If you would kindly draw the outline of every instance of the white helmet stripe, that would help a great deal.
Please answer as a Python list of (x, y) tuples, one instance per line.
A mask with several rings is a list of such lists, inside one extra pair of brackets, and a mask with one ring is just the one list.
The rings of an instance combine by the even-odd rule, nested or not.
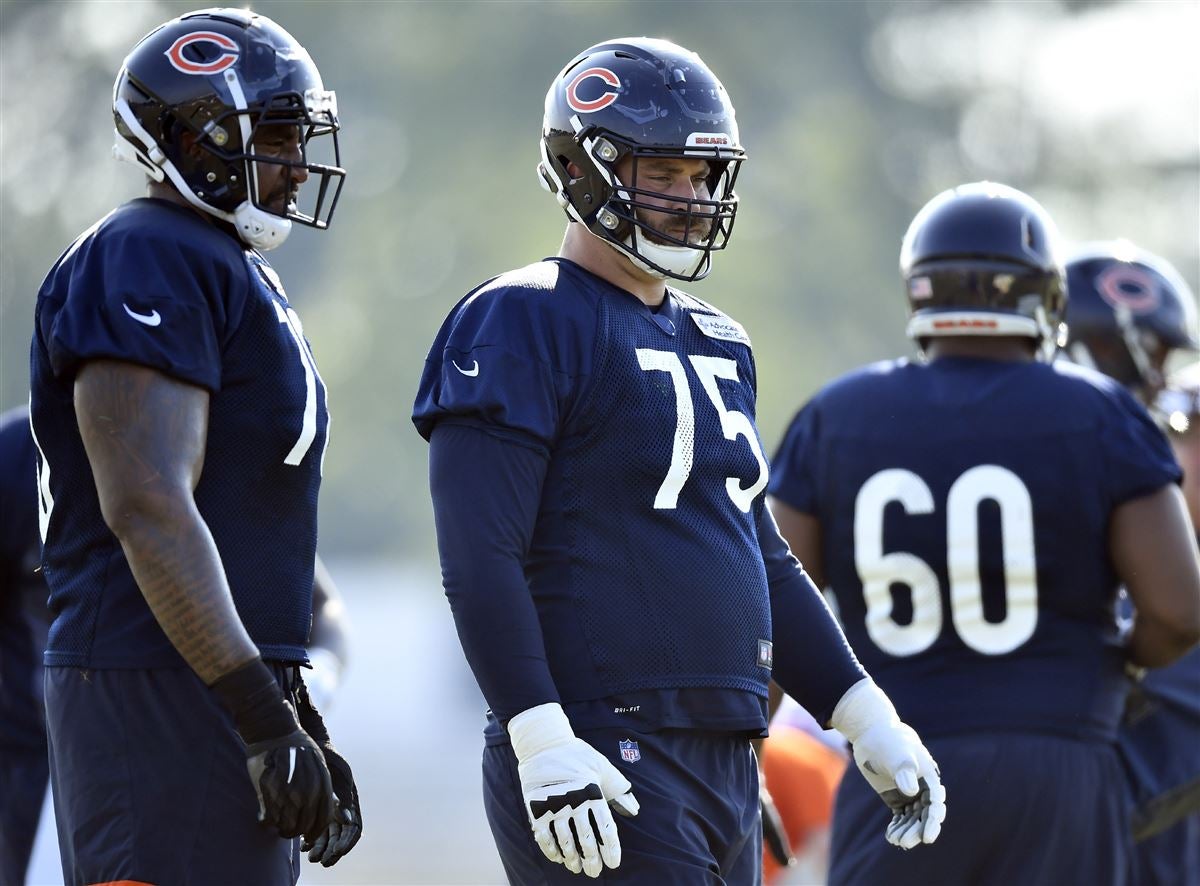
[[(246, 111), (248, 107), (243, 89), (235, 69), (231, 67), (225, 71), (224, 76), (232, 97), (235, 108), (240, 112)], [(241, 134), (243, 153), (251, 154), (252, 125), (247, 113), (237, 113), (237, 118)], [(247, 162), (248, 171), (253, 183), (253, 190), (250, 195), (252, 202), (259, 196), (259, 187), (256, 164), (252, 162)]]
[(907, 327), (907, 336), (914, 339), (931, 336), (1023, 336), (1041, 338), (1045, 330), (1035, 318), (1006, 313), (979, 311), (924, 311), (911, 317)]

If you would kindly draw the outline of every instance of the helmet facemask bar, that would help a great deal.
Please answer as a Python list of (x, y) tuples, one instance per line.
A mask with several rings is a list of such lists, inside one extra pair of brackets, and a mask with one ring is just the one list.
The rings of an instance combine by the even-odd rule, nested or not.
[[(745, 152), (723, 146), (691, 146), (643, 147), (606, 131), (583, 130), (575, 138), (608, 186), (609, 195), (588, 225), (590, 230), (629, 256), (637, 264), (657, 275), (688, 281), (700, 280), (711, 271), (711, 254), (728, 246), (739, 203), (734, 187)], [(681, 197), (637, 186), (642, 161), (655, 159), (706, 160), (710, 166), (706, 184), (709, 198)], [(646, 216), (681, 220), (681, 227), (668, 232), (649, 220)], [(633, 159), (627, 184), (616, 173), (616, 164), (627, 156)]]
[[(230, 111), (213, 121), (224, 129), (230, 128), (229, 118), (237, 116), (236, 124), (242, 136), (243, 149), (239, 152), (222, 150), (211, 137), (202, 140), (202, 146), (225, 163), (238, 165), (245, 170), (246, 198), (254, 207), (262, 212), (322, 230), (328, 228), (344, 183), (345, 171), (341, 164), (336, 101), (333, 93), (311, 89), (304, 95), (294, 92), (277, 93), (262, 107)], [(267, 139), (262, 138), (262, 131), (276, 126), (295, 126), (299, 132), (300, 160), (291, 160), (258, 151), (255, 147)], [(260, 170), (267, 165), (285, 168), (283, 204), (272, 194), (262, 194), (259, 180)], [(296, 185), (297, 174), (293, 170), (304, 172), (307, 181)], [(314, 142), (325, 149), (319, 152), (319, 161), (314, 160)]]

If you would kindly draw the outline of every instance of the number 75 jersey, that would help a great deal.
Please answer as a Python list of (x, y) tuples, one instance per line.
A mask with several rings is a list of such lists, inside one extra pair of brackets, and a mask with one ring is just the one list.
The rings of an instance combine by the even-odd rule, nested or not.
[(474, 425), (537, 449), (548, 457), (540, 508), (525, 569), (543, 630), (551, 672), (564, 702), (602, 698), (623, 692), (699, 687), (765, 694), (769, 676), (770, 621), (768, 588), (757, 532), (769, 472), (754, 422), (756, 379), (749, 338), (738, 323), (701, 301), (671, 289), (659, 311), (568, 261), (554, 258), (505, 275), (477, 288), (452, 311), (430, 352), (415, 404), (414, 423), (427, 439), (440, 421)]
[(836, 381), (817, 394), (796, 416), (774, 461), (771, 495), (820, 522), (824, 573), (852, 647), (907, 721), (925, 737), (957, 731), (1020, 730), (1112, 739), (1124, 699), (1123, 662), (1114, 610), (1118, 585), (1107, 547), (1110, 514), (1122, 503), (1178, 481), (1180, 474), (1166, 439), (1124, 388), (1096, 373), (1066, 364), (1018, 363), (943, 357), (923, 366), (901, 361), (873, 365)]

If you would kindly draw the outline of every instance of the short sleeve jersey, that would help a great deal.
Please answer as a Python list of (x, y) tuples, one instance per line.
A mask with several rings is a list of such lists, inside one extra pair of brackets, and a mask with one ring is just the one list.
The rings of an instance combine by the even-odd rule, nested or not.
[(1114, 608), (1118, 585), (1106, 545), (1110, 514), (1122, 503), (1179, 480), (1180, 472), (1164, 436), (1127, 392), (1108, 378), (1067, 364), (1014, 363), (944, 357), (925, 365), (901, 361), (877, 364), (844, 377), (819, 392), (796, 416), (773, 463), (771, 493), (790, 506), (820, 521), (824, 568), (848, 637), (863, 664), (893, 700), (902, 717), (924, 736), (970, 731), (1020, 730), (1108, 740), (1114, 736), (1124, 698), (1123, 663)]
[(685, 293), (670, 289), (658, 311), (565, 259), (550, 259), (492, 280), (467, 296), (449, 315), (431, 349), (416, 400), (413, 422), (427, 439), (439, 423), (471, 424), (534, 448), (549, 458), (539, 512), (524, 566), (544, 635), (550, 669), (564, 705), (642, 691), (708, 689), (706, 713), (698, 720), (716, 726), (735, 712), (751, 710), (758, 721), (770, 673), (762, 645), (772, 637), (767, 579), (756, 530), (769, 471), (755, 426), (755, 370), (749, 338), (737, 321)]
[(265, 659), (303, 662), (310, 624), (317, 527), (317, 501), (328, 426), (326, 391), (300, 322), (275, 272), (259, 254), (185, 207), (154, 199), (137, 199), (110, 213), (73, 243), (48, 273), (38, 296), (31, 353), (32, 426), (39, 451), (38, 486), (44, 569), (54, 614), (45, 661), (50, 666), (157, 667), (183, 664), (138, 590), (117, 539), (106, 527), (72, 404), (75, 373), (87, 360), (110, 359), (142, 365), (211, 392), (203, 471), (193, 498), (216, 543), (239, 615)]

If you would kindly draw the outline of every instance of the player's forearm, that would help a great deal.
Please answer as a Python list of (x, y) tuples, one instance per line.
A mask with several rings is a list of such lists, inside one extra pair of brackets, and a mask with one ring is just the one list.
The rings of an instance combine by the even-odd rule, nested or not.
[(494, 437), (474, 427), (439, 426), (430, 439), (430, 479), (444, 586), (466, 658), (493, 713), (502, 720), (541, 704), (560, 700), (549, 669), (541, 626), (524, 572), (524, 558), (530, 544), (546, 465), (544, 457), (525, 447)]
[(1177, 624), (1153, 620), (1138, 613), (1135, 617), (1134, 625), (1129, 637), (1127, 649), (1128, 658), (1135, 664), (1141, 667), (1161, 667), (1169, 665), (1185, 655), (1197, 645), (1197, 638), (1194, 632)]
[(144, 366), (111, 360), (93, 360), (82, 366), (74, 383), (74, 403), (80, 434), (90, 464), (103, 519), (120, 542), (133, 576), (162, 629), (188, 664), (208, 684), (258, 655), (236, 612), (219, 554), (192, 497), (203, 466), (207, 437), (209, 392)]
[(1200, 559), (1182, 495), (1173, 483), (1153, 492), (1123, 503), (1114, 511), (1110, 521), (1109, 548), (1118, 575), (1124, 582), (1136, 612), (1127, 654), (1135, 664), (1146, 667), (1164, 666), (1182, 656), (1200, 640)]
[(207, 685), (259, 655), (238, 616), (216, 547), (208, 529), (190, 501), (164, 502), (152, 508), (132, 509), (116, 531), (134, 579), (161, 628), (181, 656)]
[(771, 616), (774, 631), (788, 637), (788, 642), (775, 644), (772, 677), (777, 684), (824, 724), (845, 692), (866, 675), (822, 595), (791, 553), (779, 532), (770, 511), (764, 508), (759, 524), (759, 539), (771, 594)]

